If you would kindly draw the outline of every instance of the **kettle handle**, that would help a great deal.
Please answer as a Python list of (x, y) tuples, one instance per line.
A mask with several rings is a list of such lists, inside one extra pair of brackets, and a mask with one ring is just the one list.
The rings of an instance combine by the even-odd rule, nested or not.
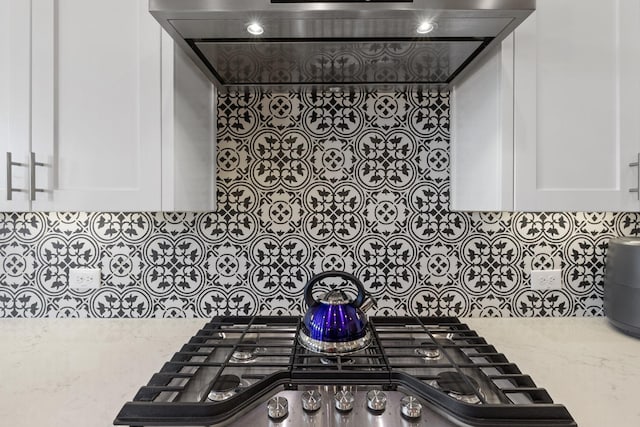
[(358, 290), (356, 298), (352, 304), (354, 307), (359, 308), (363, 303), (367, 296), (367, 294), (362, 283), (353, 275), (349, 273), (340, 271), (326, 271), (313, 276), (305, 286), (304, 291), (304, 295), (305, 301), (308, 307), (312, 307), (318, 305), (319, 303), (313, 296), (312, 289), (314, 285), (325, 278), (334, 277), (339, 277), (347, 280), (355, 284)]

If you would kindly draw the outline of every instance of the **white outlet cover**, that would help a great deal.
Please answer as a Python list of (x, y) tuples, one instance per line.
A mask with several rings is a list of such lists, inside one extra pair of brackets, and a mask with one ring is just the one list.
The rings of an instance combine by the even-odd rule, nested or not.
[(562, 270), (558, 269), (559, 270), (531, 270), (531, 289), (539, 290), (562, 289)]
[(97, 289), (100, 287), (101, 271), (99, 268), (77, 268), (69, 270), (69, 286), (71, 289), (80, 290)]

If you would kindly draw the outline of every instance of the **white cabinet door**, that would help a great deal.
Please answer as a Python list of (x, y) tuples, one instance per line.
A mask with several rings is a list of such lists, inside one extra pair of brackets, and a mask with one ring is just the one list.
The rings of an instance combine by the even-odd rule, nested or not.
[[(621, 210), (640, 210), (640, 159), (640, 0), (625, 0), (620, 8), (619, 15), (621, 29), (620, 33), (619, 48), (620, 74), (618, 91), (619, 101), (619, 132), (618, 136), (622, 147), (621, 154), (621, 163), (622, 174), (621, 178), (622, 196)], [(639, 191), (632, 193), (627, 189), (635, 189)], [(629, 166), (634, 162), (636, 166)]]
[[(629, 57), (632, 47), (640, 42), (637, 31), (640, 24), (637, 0), (538, 0), (536, 13), (515, 30), (515, 106), (514, 110), (515, 148), (515, 209), (526, 211), (619, 211), (638, 209), (637, 196), (629, 193), (629, 164), (639, 140), (621, 126), (625, 113), (637, 109), (637, 88), (632, 88), (638, 82), (637, 57)], [(636, 22), (628, 25), (633, 16)]]
[(30, 2), (22, 0), (0, 0), (0, 116), (0, 211), (26, 211), (30, 209), (29, 196), (29, 171), (30, 117)]
[(631, 211), (640, 209), (639, 193), (630, 193), (628, 188), (639, 187), (638, 167), (629, 167), (629, 163), (638, 161), (640, 149), (640, 0), (538, 0), (535, 13), (516, 29), (512, 39), (506, 39), (503, 45), (478, 66), (478, 73), (466, 78), (452, 90), (452, 208), (459, 210), (578, 211)]
[(161, 210), (161, 130), (160, 67), (161, 29), (148, 12), (147, 0), (112, 0), (105, 2), (90, 0), (32, 0), (32, 149), (39, 164), (36, 168), (36, 187), (38, 191), (32, 205), (33, 210), (142, 211)]

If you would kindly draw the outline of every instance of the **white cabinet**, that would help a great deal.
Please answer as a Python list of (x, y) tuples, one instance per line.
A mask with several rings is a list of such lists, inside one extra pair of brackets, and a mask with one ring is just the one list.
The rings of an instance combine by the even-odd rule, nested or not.
[(640, 209), (637, 193), (629, 193), (629, 188), (637, 186), (637, 168), (628, 167), (640, 150), (640, 2), (636, 0), (538, 0), (535, 13), (528, 19), (495, 51), (478, 66), (478, 73), (469, 75), (452, 92), (452, 210), (573, 211), (625, 211)]
[(0, 211), (29, 211), (29, 181), (30, 101), (30, 3), (23, 0), (0, 0), (0, 71)]
[(162, 42), (162, 118), (162, 211), (210, 211), (215, 209), (215, 164), (217, 93), (211, 83), (185, 53), (175, 45), (171, 37), (163, 31)]
[(454, 210), (496, 211), (513, 209), (513, 61), (513, 34), (496, 49), (476, 63), (466, 76), (451, 90), (451, 132), (450, 162), (451, 207)]
[[(27, 137), (18, 140), (11, 136), (7, 152), (14, 152), (14, 141), (29, 154), (28, 167), (14, 166), (13, 172), (25, 170), (28, 174), (26, 183), (13, 179), (16, 184), (31, 189), (30, 209), (40, 211), (123, 211), (208, 210), (213, 208), (215, 125), (215, 89), (189, 61), (174, 52), (173, 45), (163, 41), (163, 31), (147, 10), (147, 0), (113, 0), (106, 2), (79, 0), (31, 0), (30, 16), (31, 38), (16, 48), (12, 39), (8, 50), (18, 50), (19, 66), (26, 68), (28, 114)], [(3, 202), (4, 210), (26, 209)], [(21, 93), (13, 97), (21, 103), (25, 103), (25, 95)], [(21, 123), (9, 115), (11, 126)], [(18, 68), (12, 62), (8, 68)]]
[(157, 183), (161, 181), (160, 74), (160, 33), (152, 17), (144, 13), (145, 1), (117, 0), (104, 3), (82, 0), (32, 0), (32, 130), (32, 150), (43, 166), (37, 166), (35, 188), (41, 190), (32, 202), (32, 209), (42, 211), (83, 209), (88, 210), (157, 210), (161, 205), (161, 193)]

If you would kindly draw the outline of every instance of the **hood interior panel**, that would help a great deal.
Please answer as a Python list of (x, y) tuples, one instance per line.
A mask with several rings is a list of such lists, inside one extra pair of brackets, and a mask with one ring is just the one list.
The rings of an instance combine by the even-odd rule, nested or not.
[(320, 82), (328, 84), (375, 84), (379, 82), (394, 84), (446, 84), (457, 72), (488, 40), (471, 39), (455, 41), (283, 41), (263, 41), (259, 43), (250, 43), (239, 41), (211, 40), (192, 41), (194, 48), (210, 66), (210, 71), (225, 85), (270, 85), (295, 84), (305, 85)]

